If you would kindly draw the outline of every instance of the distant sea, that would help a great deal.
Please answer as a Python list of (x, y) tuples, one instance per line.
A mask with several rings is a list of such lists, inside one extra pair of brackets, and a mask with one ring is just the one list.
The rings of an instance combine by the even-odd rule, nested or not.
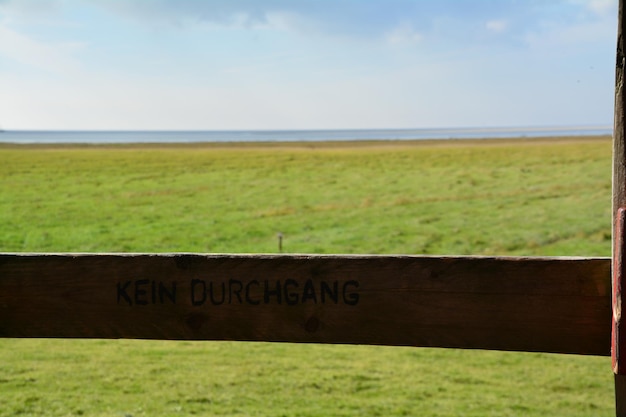
[(10, 130), (0, 132), (0, 143), (35, 144), (75, 143), (96, 144), (133, 143), (187, 143), (210, 142), (299, 142), (332, 141), (384, 140), (470, 139), (485, 138), (520, 138), (554, 136), (580, 136), (609, 135), (613, 132), (610, 126), (593, 126), (589, 127), (538, 127), (516, 128), (446, 128), (337, 130), (264, 130), (200, 131), (44, 131)]

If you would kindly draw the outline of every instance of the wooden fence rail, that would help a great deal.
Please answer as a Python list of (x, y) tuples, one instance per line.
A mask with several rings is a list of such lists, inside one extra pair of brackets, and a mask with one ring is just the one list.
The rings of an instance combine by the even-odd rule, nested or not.
[(64, 337), (268, 341), (367, 344), (486, 349), (601, 355), (611, 355), (611, 260), (607, 258), (499, 258), (477, 257), (374, 256), (201, 255), (193, 254), (0, 254), (0, 337)]

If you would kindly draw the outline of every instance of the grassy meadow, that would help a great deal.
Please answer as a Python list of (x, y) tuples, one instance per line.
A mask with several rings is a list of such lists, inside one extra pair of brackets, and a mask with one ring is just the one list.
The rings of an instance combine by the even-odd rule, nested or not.
[[(0, 252), (164, 252), (277, 253), (279, 233), (283, 234), (284, 253), (323, 253), (611, 256), (611, 142), (608, 136), (519, 140), (258, 144), (218, 144), (81, 146), (0, 145)], [(0, 416), (126, 416), (228, 415), (253, 416), (387, 416), (410, 415), (445, 416), (609, 416), (614, 414), (612, 373), (609, 358), (543, 354), (386, 347), (207, 342), (0, 339)]]

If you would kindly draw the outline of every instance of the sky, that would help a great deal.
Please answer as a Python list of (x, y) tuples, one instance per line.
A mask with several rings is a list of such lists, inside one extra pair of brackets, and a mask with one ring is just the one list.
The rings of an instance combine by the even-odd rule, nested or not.
[(360, 129), (573, 126), (612, 126), (618, 0), (142, 0), (0, 0), (0, 127), (6, 130), (173, 130)]

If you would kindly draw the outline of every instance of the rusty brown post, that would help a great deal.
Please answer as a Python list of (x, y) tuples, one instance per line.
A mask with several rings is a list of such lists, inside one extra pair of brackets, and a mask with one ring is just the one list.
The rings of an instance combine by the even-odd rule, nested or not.
[(625, 108), (624, 80), (626, 65), (626, 60), (624, 55), (625, 45), (623, 36), (626, 32), (625, 27), (626, 22), (623, 14), (624, 0), (619, 0), (616, 62), (615, 97), (613, 144), (613, 268), (613, 296), (612, 307), (613, 311), (612, 338), (612, 362), (615, 379), (616, 416), (621, 417), (626, 417), (626, 326), (622, 319), (622, 308), (624, 297), (622, 290), (622, 281), (625, 272), (623, 260), (625, 253), (626, 205), (626, 153)]

